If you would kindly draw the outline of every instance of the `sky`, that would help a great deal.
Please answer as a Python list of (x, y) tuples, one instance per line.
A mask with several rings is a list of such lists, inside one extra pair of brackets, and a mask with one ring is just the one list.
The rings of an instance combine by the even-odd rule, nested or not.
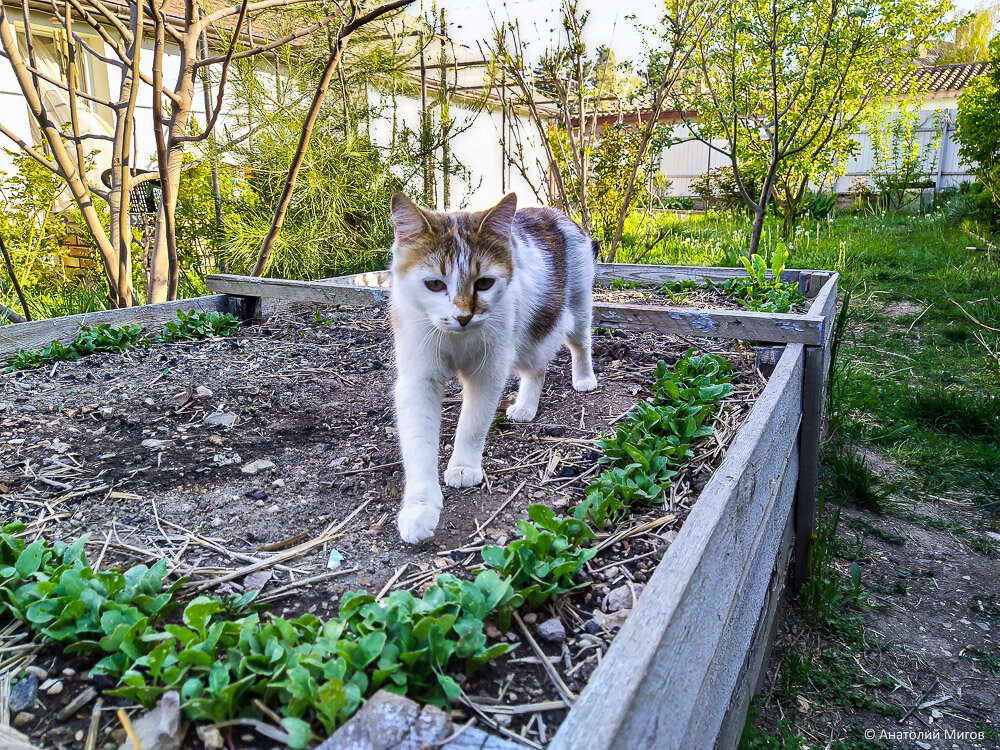
[[(534, 52), (543, 50), (549, 38), (562, 31), (559, 27), (561, 0), (419, 0), (410, 7), (410, 12), (418, 15), (431, 10), (432, 5), (445, 8), (450, 35), (454, 41), (476, 49), (476, 42), (492, 38), (494, 18), (503, 21), (516, 18), (526, 39), (529, 35), (536, 36)], [(645, 49), (641, 34), (635, 29), (636, 23), (655, 24), (661, 4), (660, 0), (578, 0), (578, 9), (590, 12), (584, 35), (585, 41), (591, 49), (606, 43), (613, 49), (619, 61), (641, 61)], [(959, 12), (968, 12), (982, 4), (984, 0), (953, 0)], [(636, 16), (635, 20), (629, 19), (630, 14)]]
[[(476, 48), (476, 41), (488, 40), (492, 37), (495, 17), (499, 22), (517, 18), (523, 37), (534, 43), (538, 52), (544, 49), (549, 38), (563, 31), (559, 25), (561, 0), (437, 0), (436, 5), (445, 9), (450, 34), (454, 41)], [(639, 22), (655, 23), (660, 5), (656, 0), (577, 0), (580, 12), (589, 11), (590, 15), (584, 30), (584, 41), (593, 48), (606, 43), (614, 50), (619, 61), (639, 59), (643, 48), (642, 38), (635, 28), (636, 20), (626, 19), (627, 15), (635, 15)], [(410, 12), (417, 14), (430, 11), (432, 0), (419, 0), (410, 7)]]

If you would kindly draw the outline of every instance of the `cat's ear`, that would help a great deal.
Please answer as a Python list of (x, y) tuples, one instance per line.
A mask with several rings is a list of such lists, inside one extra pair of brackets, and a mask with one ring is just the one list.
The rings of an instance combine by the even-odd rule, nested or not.
[(492, 208), (485, 212), (479, 227), (479, 232), (488, 231), (503, 237), (509, 237), (512, 224), (517, 207), (517, 197), (515, 193), (509, 193)]
[(400, 191), (394, 191), (391, 197), (390, 207), (397, 240), (407, 241), (411, 240), (431, 231), (431, 226), (422, 209), (415, 204)]

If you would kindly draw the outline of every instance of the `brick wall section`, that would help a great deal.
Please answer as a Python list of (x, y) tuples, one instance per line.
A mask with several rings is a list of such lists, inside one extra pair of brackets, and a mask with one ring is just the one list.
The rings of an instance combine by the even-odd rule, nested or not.
[(94, 256), (94, 252), (86, 243), (83, 237), (76, 233), (68, 233), (65, 238), (63, 245), (65, 252), (60, 259), (63, 271), (68, 274), (73, 275), (87, 274), (94, 270), (99, 269), (99, 264)]

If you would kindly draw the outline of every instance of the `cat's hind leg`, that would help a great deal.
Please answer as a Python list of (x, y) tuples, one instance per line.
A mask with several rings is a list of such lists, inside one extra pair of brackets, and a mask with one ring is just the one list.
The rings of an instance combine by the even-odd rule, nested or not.
[(582, 392), (595, 390), (598, 385), (592, 363), (592, 347), (591, 312), (588, 305), (587, 311), (574, 311), (574, 325), (567, 335), (566, 343), (571, 353), (572, 361), (572, 376), (573, 386), (576, 391)]

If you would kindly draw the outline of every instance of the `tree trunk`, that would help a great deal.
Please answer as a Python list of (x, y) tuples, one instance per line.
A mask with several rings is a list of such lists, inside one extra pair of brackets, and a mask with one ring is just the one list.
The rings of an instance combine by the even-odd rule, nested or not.
[(759, 206), (754, 209), (754, 219), (751, 230), (749, 252), (751, 256), (758, 252), (760, 242), (766, 213), (766, 205)]

